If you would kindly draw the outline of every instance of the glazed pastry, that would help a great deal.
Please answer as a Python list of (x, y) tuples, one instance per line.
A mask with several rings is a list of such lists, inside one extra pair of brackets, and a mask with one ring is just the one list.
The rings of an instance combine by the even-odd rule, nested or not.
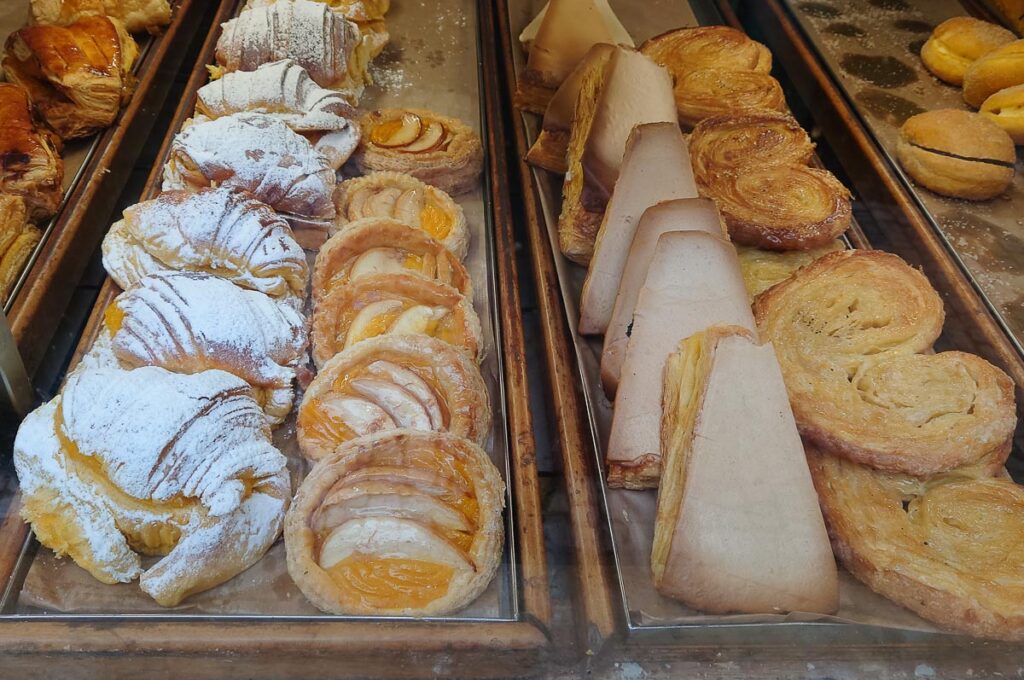
[(999, 195), (1008, 188), (1013, 179), (1016, 155), (1013, 141), (1001, 127), (984, 116), (965, 111), (946, 109), (926, 112), (909, 118), (901, 128), (896, 148), (896, 156), (904, 170), (918, 183), (933, 191), (948, 196), (973, 200), (986, 200)]
[(979, 110), (981, 114), (1004, 129), (1008, 133), (1016, 145), (1024, 145), (1024, 84), (1003, 89), (997, 92), (986, 99)]
[(154, 32), (170, 23), (171, 9), (168, 0), (31, 0), (30, 7), (32, 22), (37, 24), (64, 25), (72, 24), (87, 16), (109, 16), (122, 22), (127, 30), (133, 33), (144, 31)]
[(108, 273), (122, 289), (129, 289), (147, 275), (167, 271), (189, 271), (210, 273), (224, 278), (241, 287), (256, 290), (294, 305), (301, 305), (308, 284), (308, 270), (304, 253), (293, 237), (288, 224), (265, 205), (244, 192), (226, 187), (195, 192), (165, 191), (153, 199), (127, 208), (122, 219), (111, 227), (103, 243), (103, 264)]
[(436, 337), (461, 349), (478, 361), (482, 353), (481, 326), (471, 302), (454, 288), (410, 273), (386, 273), (361, 276), (345, 285), (332, 288), (328, 293), (317, 297), (312, 318), (313, 359), (318, 367), (323, 366), (331, 357), (363, 340), (381, 335), (418, 334)]
[(706, 118), (722, 114), (767, 110), (786, 112), (787, 106), (781, 86), (771, 75), (757, 71), (735, 71), (713, 68), (688, 71), (676, 77), (674, 92), (680, 123), (685, 126), (692, 127)]
[(27, 217), (25, 203), (19, 196), (0, 194), (0, 302), (6, 302), (33, 251), (41, 238), (41, 232), (27, 223)]
[(484, 451), (473, 443), (448, 433), (400, 430), (351, 441), (317, 464), (301, 485), (286, 519), (285, 536), (289, 574), (310, 602), (328, 613), (358, 615), (431, 616), (454, 612), (473, 602), (487, 587), (500, 564), (503, 539), (504, 483)]
[[(190, 595), (229, 580), (259, 560), (279, 535), (291, 491), (285, 457), (272, 446), (265, 417), (242, 380), (219, 370), (181, 376), (152, 366), (128, 371), (98, 369), (71, 373), (60, 395), (29, 414), (19, 429), (13, 454), (22, 496), (22, 516), (31, 523), (38, 541), (60, 555), (67, 555), (101, 582), (109, 584), (140, 580), (140, 587), (164, 607), (174, 606)], [(141, 555), (166, 556), (144, 570)]]
[(976, 356), (958, 352), (927, 353), (940, 334), (944, 317), (941, 299), (922, 274), (895, 256), (877, 251), (849, 250), (823, 256), (756, 298), (754, 308), (762, 338), (774, 344), (786, 382), (797, 423), (805, 440), (826, 450), (879, 469), (920, 476), (935, 474), (964, 465), (980, 464), (999, 470), (1007, 457), (1016, 420), (1012, 380), (1000, 370)]
[(972, 63), (989, 52), (1015, 40), (1014, 33), (998, 25), (972, 17), (961, 16), (951, 18), (939, 24), (921, 49), (921, 58), (926, 68), (940, 79), (952, 85), (962, 85), (965, 72)]
[(0, 158), (4, 159), (0, 167), (0, 195), (21, 197), (29, 220), (43, 220), (55, 214), (63, 197), (62, 185), (64, 170), (64, 163), (59, 154), (61, 141), (44, 125), (38, 123), (33, 114), (31, 102), (25, 89), (15, 84), (0, 83)]
[(813, 154), (814, 146), (807, 134), (790, 114), (764, 111), (760, 112), (708, 117), (695, 126), (689, 138), (689, 149), (695, 176), (700, 185), (711, 186), (715, 174), (739, 172), (747, 168), (761, 168), (780, 165), (808, 165)]
[(1024, 40), (1017, 40), (988, 53), (974, 62), (965, 73), (963, 83), (963, 98), (971, 107), (978, 108), (991, 95), (1008, 87), (1024, 84)]
[(240, 71), (226, 74), (197, 90), (196, 113), (212, 119), (248, 111), (269, 115), (279, 119), (294, 131), (303, 135), (313, 143), (315, 149), (326, 157), (334, 169), (340, 168), (356, 148), (360, 138), (360, 130), (356, 121), (357, 112), (340, 93), (317, 86), (303, 68), (290, 59), (262, 65), (254, 71)]
[(355, 438), (398, 428), (447, 432), (483, 445), (490, 430), (491, 416), (487, 392), (479, 370), (473, 361), (452, 345), (429, 336), (410, 335), (386, 335), (362, 341), (327, 360), (308, 388), (298, 411), (297, 436), (302, 454), (313, 461), (329, 456), (340, 444)]
[(8, 80), (25, 88), (43, 119), (65, 140), (88, 136), (111, 125), (116, 118), (122, 105), (129, 101), (135, 84), (131, 74), (138, 52), (138, 47), (119, 20), (101, 16), (87, 16), (68, 26), (27, 26), (11, 34), (6, 43), (3, 70)]
[(706, 26), (671, 30), (648, 40), (640, 46), (640, 51), (659, 64), (666, 67), (677, 81), (685, 74), (698, 69), (713, 68), (723, 70), (770, 72), (772, 63), (771, 53), (763, 44), (752, 40), (739, 30), (725, 26)]
[(347, 224), (343, 230), (331, 237), (317, 255), (313, 276), (314, 298), (324, 296), (334, 288), (343, 286), (363, 276), (384, 273), (413, 273), (452, 287), (472, 300), (472, 284), (468, 273), (456, 255), (421, 230), (391, 219), (364, 218)]
[(769, 288), (789, 277), (793, 272), (827, 254), (836, 251), (844, 250), (846, 246), (842, 240), (836, 240), (821, 246), (803, 251), (771, 251), (745, 246), (738, 246), (737, 251), (746, 287), (752, 299)]
[(336, 231), (343, 230), (348, 225), (367, 218), (391, 219), (421, 230), (430, 237), (440, 242), (460, 259), (464, 259), (470, 242), (464, 211), (450, 196), (438, 188), (428, 185), (409, 175), (393, 172), (378, 172), (361, 177), (350, 179), (340, 185), (336, 199), (338, 214)]
[(411, 175), (452, 195), (458, 195), (478, 188), (483, 162), (483, 152), (479, 137), (471, 128), (462, 122), (424, 109), (384, 109), (369, 113), (361, 121), (363, 138), (352, 160), (362, 175), (375, 171), (393, 171)]
[(1024, 488), (1005, 478), (991, 478), (975, 469), (958, 470), (924, 480), (879, 472), (835, 456), (808, 448), (808, 460), (837, 557), (852, 574), (876, 592), (950, 631), (988, 638), (1018, 641), (1024, 639), (1024, 604), (1020, 598), (1024, 560), (1017, 538), (1024, 532)]
[(193, 374), (212, 369), (223, 370), (245, 380), (253, 389), (253, 396), (265, 411), (272, 425), (280, 423), (291, 410), (294, 395), (292, 386), (298, 366), (305, 360), (307, 337), (305, 320), (300, 313), (257, 291), (245, 290), (211, 274), (191, 272), (167, 272), (146, 276), (136, 286), (118, 296), (107, 309), (104, 316), (104, 331), (109, 334), (112, 352), (122, 367), (158, 366), (177, 373)]

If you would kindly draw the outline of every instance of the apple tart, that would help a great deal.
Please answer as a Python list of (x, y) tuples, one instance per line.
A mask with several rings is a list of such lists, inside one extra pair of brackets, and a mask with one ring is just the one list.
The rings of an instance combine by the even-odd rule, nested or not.
[(448, 433), (400, 430), (350, 441), (316, 464), (299, 488), (284, 525), (289, 574), (310, 602), (327, 613), (358, 615), (433, 616), (454, 612), (473, 602), (487, 587), (499, 567), (504, 536), (502, 517), (505, 484), (485, 452), (472, 442)]
[(336, 355), (326, 362), (307, 390), (298, 411), (297, 434), (302, 454), (313, 461), (329, 456), (339, 445), (354, 438), (400, 428), (450, 433), (482, 445), (489, 432), (491, 416), (488, 397), (482, 376), (475, 363), (461, 351), (443, 341), (423, 335), (388, 335), (366, 340)]
[(725, 70), (770, 73), (772, 62), (771, 52), (762, 44), (753, 40), (737, 29), (725, 26), (705, 26), (701, 27), (675, 29), (649, 39), (640, 46), (639, 50), (657, 63), (666, 67), (677, 81), (684, 75), (695, 70), (711, 68)]
[(478, 359), (483, 355), (480, 322), (469, 300), (453, 287), (409, 273), (385, 273), (362, 276), (346, 285), (332, 288), (327, 294), (317, 297), (312, 318), (313, 359), (318, 367), (323, 366), (331, 357), (363, 340), (383, 335), (421, 334), (438, 338), (463, 350), (471, 357)]
[(469, 237), (464, 211), (448, 194), (437, 188), (424, 183), (410, 175), (394, 172), (377, 172), (361, 177), (350, 179), (340, 185), (336, 200), (338, 215), (336, 231), (345, 229), (348, 225), (364, 218), (386, 218), (398, 221), (421, 230), (441, 243), (459, 258), (464, 259), (468, 249)]
[(477, 188), (483, 165), (483, 151), (479, 137), (469, 126), (458, 120), (425, 109), (384, 109), (368, 113), (361, 122), (363, 136), (359, 147), (353, 157), (356, 166), (362, 174), (378, 171), (393, 171), (409, 174), (452, 195), (462, 194)]
[(977, 356), (955, 351), (928, 354), (941, 331), (944, 315), (941, 299), (922, 274), (894, 255), (875, 251), (853, 250), (826, 254), (759, 296), (753, 305), (761, 337), (775, 346), (799, 429), (809, 443), (857, 462), (883, 470), (924, 476), (975, 463), (998, 470), (1007, 458), (1016, 421), (1013, 382), (1005, 373)]
[(738, 71), (714, 68), (707, 68), (689, 71), (676, 77), (674, 92), (680, 123), (684, 126), (692, 127), (704, 119), (721, 114), (766, 110), (784, 112), (788, 109), (781, 86), (777, 80), (767, 73), (752, 70)]
[(714, 116), (705, 119), (695, 126), (688, 141), (695, 178), (700, 185), (710, 185), (715, 174), (738, 172), (750, 167), (759, 168), (780, 165), (808, 165), (815, 146), (799, 123), (790, 114), (768, 111), (758, 112)]

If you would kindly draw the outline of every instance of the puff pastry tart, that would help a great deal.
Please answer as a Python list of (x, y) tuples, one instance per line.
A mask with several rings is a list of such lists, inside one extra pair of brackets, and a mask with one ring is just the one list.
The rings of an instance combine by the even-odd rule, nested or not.
[(337, 221), (338, 229), (343, 229), (349, 224), (365, 218), (390, 218), (421, 230), (441, 243), (462, 260), (465, 256), (470, 242), (464, 211), (448, 194), (409, 175), (395, 172), (379, 172), (361, 177), (350, 179), (341, 184), (336, 200), (338, 215)]
[(64, 164), (60, 154), (61, 140), (35, 118), (28, 93), (23, 87), (8, 83), (0, 83), (0, 158), (4, 159), (0, 167), (0, 194), (22, 197), (30, 220), (43, 220), (55, 214), (63, 197), (62, 185)]
[(835, 456), (808, 449), (808, 461), (837, 557), (854, 576), (882, 595), (949, 630), (981, 637), (1009, 640), (1024, 640), (1024, 550), (1019, 538), (1024, 532), (1024, 488), (1005, 478), (991, 478), (976, 469), (959, 470), (925, 480), (880, 472)]
[(103, 16), (87, 16), (68, 26), (27, 26), (11, 34), (6, 43), (3, 70), (8, 80), (25, 87), (43, 119), (64, 139), (85, 137), (105, 128), (113, 123), (122, 105), (130, 99), (135, 84), (131, 73), (139, 49), (120, 21)]
[(739, 30), (725, 26), (708, 26), (672, 30), (649, 39), (640, 46), (639, 50), (657, 63), (666, 67), (677, 80), (685, 74), (699, 69), (714, 68), (724, 70), (770, 72), (772, 63), (771, 53), (764, 45), (751, 39)]
[(176, 372), (192, 374), (211, 369), (223, 370), (245, 380), (253, 389), (254, 396), (266, 412), (272, 425), (280, 423), (291, 409), (294, 396), (292, 387), (297, 368), (305, 358), (307, 335), (305, 320), (300, 313), (257, 291), (244, 290), (224, 279), (206, 273), (168, 272), (147, 276), (136, 286), (117, 297), (104, 313), (104, 329), (109, 334), (113, 353), (124, 368), (154, 365)]
[(470, 127), (461, 121), (423, 109), (384, 109), (369, 113), (361, 121), (363, 136), (361, 143), (353, 157), (356, 166), (363, 175), (373, 171), (394, 171), (409, 174), (452, 195), (462, 194), (477, 188), (482, 170), (483, 152), (479, 137)]
[(826, 450), (879, 469), (920, 476), (930, 475), (964, 465), (981, 464), (998, 470), (1007, 457), (1016, 420), (1012, 380), (1000, 370), (976, 356), (958, 352), (927, 353), (940, 333), (944, 316), (941, 299), (922, 274), (892, 254), (859, 250), (831, 253), (806, 266), (755, 299), (754, 309), (761, 337), (775, 346), (799, 429), (806, 440)]
[(704, 186), (712, 185), (715, 174), (736, 172), (748, 167), (759, 168), (780, 165), (806, 165), (812, 157), (814, 145), (799, 123), (789, 114), (766, 111), (723, 115), (706, 118), (694, 127), (688, 141), (695, 179)]
[[(279, 536), (291, 488), (284, 456), (272, 446), (267, 421), (243, 380), (219, 370), (181, 376), (154, 366), (127, 371), (96, 369), (72, 373), (59, 396), (31, 413), (22, 423), (14, 445), (14, 460), (23, 496), (22, 516), (31, 523), (38, 541), (61, 555), (66, 554), (101, 582), (110, 584), (140, 579), (140, 588), (163, 606), (173, 606), (192, 593), (203, 591), (230, 579), (258, 561)], [(165, 555), (149, 569), (143, 569), (141, 555)]]
[(63, 25), (73, 24), (83, 17), (96, 15), (116, 18), (124, 24), (127, 30), (133, 33), (144, 31), (154, 32), (170, 23), (171, 15), (171, 8), (168, 0), (30, 0), (30, 12), (33, 23), (40, 24)]
[(266, 206), (245, 192), (225, 187), (194, 192), (165, 191), (153, 199), (127, 208), (122, 219), (111, 227), (102, 245), (104, 267), (118, 285), (127, 290), (149, 274), (171, 270), (205, 272), (222, 277), (241, 287), (259, 291), (279, 300), (301, 305), (307, 287), (308, 269), (304, 252), (295, 240), (287, 223)]
[(482, 445), (489, 431), (491, 417), (487, 392), (479, 370), (474, 362), (456, 348), (440, 340), (422, 335), (386, 335), (364, 341), (336, 355), (325, 363), (307, 390), (298, 411), (297, 434), (301, 452), (309, 459), (318, 460), (329, 455), (341, 444), (354, 438), (398, 428), (448, 432)]
[(450, 286), (409, 273), (386, 273), (362, 276), (346, 285), (336, 287), (316, 299), (312, 321), (313, 358), (318, 367), (339, 352), (363, 340), (385, 334), (420, 334), (436, 337), (464, 350), (469, 356), (479, 359), (482, 353), (480, 322), (469, 299)]
[(501, 517), (504, 500), (504, 483), (484, 451), (471, 442), (448, 433), (400, 430), (353, 440), (316, 465), (300, 487), (284, 524), (289, 574), (307, 598), (321, 610), (337, 614), (422, 616), (441, 615), (464, 608), (486, 589), (499, 565), (504, 537)]
[(681, 125), (692, 127), (707, 117), (729, 113), (749, 111), (767, 110), (785, 112), (787, 106), (781, 86), (770, 74), (754, 70), (738, 71), (715, 68), (705, 68), (686, 72), (676, 77), (674, 92)]
[(411, 273), (453, 287), (472, 300), (472, 284), (469, 274), (457, 256), (440, 242), (430, 237), (422, 230), (391, 219), (363, 218), (346, 224), (344, 229), (331, 237), (317, 255), (313, 276), (313, 290), (315, 298), (323, 296), (335, 288), (367, 275), (387, 273)]

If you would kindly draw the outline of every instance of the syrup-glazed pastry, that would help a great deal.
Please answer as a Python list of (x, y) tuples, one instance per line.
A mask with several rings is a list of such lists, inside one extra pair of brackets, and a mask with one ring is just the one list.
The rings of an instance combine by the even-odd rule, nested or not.
[(931, 475), (965, 465), (980, 464), (997, 471), (1007, 458), (1016, 421), (1013, 382), (1005, 373), (976, 356), (955, 351), (927, 354), (941, 331), (944, 316), (941, 299), (923, 275), (896, 256), (878, 251), (851, 250), (824, 255), (756, 298), (753, 306), (762, 338), (775, 346), (800, 431), (806, 440), (826, 450), (879, 469), (920, 476)]
[(31, 0), (30, 5), (32, 23), (48, 25), (70, 25), (87, 16), (105, 16), (115, 18), (122, 22), (128, 31), (135, 33), (143, 31), (155, 32), (160, 28), (170, 23), (172, 11), (168, 0)]
[(253, 389), (254, 397), (264, 409), (272, 425), (280, 423), (291, 409), (294, 397), (293, 384), (297, 367), (304, 361), (307, 342), (306, 322), (300, 313), (259, 292), (246, 290), (211, 274), (190, 272), (155, 273), (142, 279), (139, 284), (116, 298), (105, 312), (104, 330), (109, 334), (114, 356), (124, 368), (154, 365), (176, 372), (192, 374), (211, 369), (226, 371), (246, 381)]
[(424, 109), (384, 109), (369, 113), (361, 121), (363, 136), (359, 147), (353, 157), (356, 166), (363, 175), (373, 171), (394, 171), (409, 174), (452, 195), (462, 194), (477, 188), (482, 170), (483, 152), (479, 137), (471, 128), (461, 121)]
[(762, 112), (723, 115), (706, 118), (694, 127), (688, 142), (695, 177), (699, 184), (709, 187), (715, 174), (737, 172), (745, 168), (761, 168), (778, 165), (807, 165), (812, 156), (815, 146), (799, 123), (790, 114), (767, 111)]
[[(132, 370), (96, 369), (72, 373), (59, 396), (32, 412), (20, 426), (13, 450), (23, 500), (22, 515), (31, 524), (39, 542), (61, 555), (65, 554), (103, 583), (129, 582), (139, 578), (141, 588), (163, 606), (174, 606), (191, 594), (211, 588), (240, 573), (259, 560), (279, 535), (291, 491), (285, 457), (271, 445), (269, 425), (243, 380), (219, 370), (181, 376), (154, 366)], [(165, 555), (149, 569), (143, 569), (141, 555)]]
[(735, 71), (713, 68), (691, 70), (677, 77), (674, 88), (674, 94), (681, 124), (690, 127), (709, 117), (724, 114), (764, 110), (785, 112), (787, 106), (781, 86), (771, 75), (757, 71)]
[(771, 251), (745, 246), (738, 246), (737, 250), (744, 281), (751, 299), (789, 277), (792, 273), (823, 256), (832, 252), (844, 250), (846, 247), (842, 240), (836, 240), (821, 246), (807, 250), (793, 251)]
[(687, 73), (700, 69), (714, 68), (724, 70), (770, 72), (772, 63), (770, 51), (762, 44), (753, 40), (737, 29), (725, 26), (705, 26), (701, 27), (675, 29), (649, 39), (640, 46), (640, 51), (659, 64), (666, 67), (676, 80)]
[(464, 211), (448, 194), (409, 175), (395, 172), (379, 172), (347, 180), (340, 185), (336, 200), (338, 215), (338, 230), (344, 229), (347, 225), (365, 218), (390, 218), (421, 230), (441, 243), (461, 259), (465, 257), (468, 248), (469, 238)]
[(330, 454), (341, 444), (354, 438), (398, 428), (448, 432), (483, 445), (489, 432), (491, 416), (486, 388), (477, 365), (463, 352), (443, 341), (423, 335), (387, 335), (362, 341), (338, 354), (325, 363), (306, 391), (298, 410), (297, 435), (301, 451), (309, 459), (318, 460)]
[(327, 293), (317, 297), (312, 320), (313, 358), (318, 367), (339, 352), (363, 340), (385, 334), (421, 334), (436, 337), (459, 348), (477, 360), (482, 356), (481, 326), (471, 302), (455, 288), (411, 273), (385, 273), (361, 276), (343, 286), (335, 286)]
[(112, 226), (103, 243), (103, 264), (108, 273), (122, 289), (131, 288), (147, 275), (171, 270), (205, 272), (222, 277), (241, 287), (259, 291), (277, 299), (301, 305), (308, 284), (308, 269), (304, 252), (295, 240), (287, 223), (266, 206), (247, 193), (229, 188), (217, 188), (195, 192), (165, 191), (155, 198), (127, 208), (122, 219)]
[(284, 524), (289, 574), (307, 598), (322, 611), (339, 614), (422, 616), (441, 615), (459, 610), (475, 600), (487, 587), (499, 566), (503, 541), (502, 512), (505, 488), (498, 471), (482, 449), (470, 441), (448, 433), (398, 430), (349, 441), (316, 465), (301, 485)]
[(62, 182), (65, 166), (60, 155), (60, 139), (43, 124), (36, 120), (28, 92), (20, 86), (8, 83), (0, 83), (0, 155), (4, 162), (0, 166), (0, 194), (7, 196), (18, 196), (23, 199), (29, 220), (43, 220), (55, 214), (63, 196)]

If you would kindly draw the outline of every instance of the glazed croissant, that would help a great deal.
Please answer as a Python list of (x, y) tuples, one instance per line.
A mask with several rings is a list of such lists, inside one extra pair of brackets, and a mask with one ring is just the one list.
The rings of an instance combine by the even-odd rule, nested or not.
[[(153, 366), (127, 371), (96, 369), (71, 374), (61, 394), (29, 415), (18, 430), (13, 456), (23, 495), (22, 516), (31, 524), (39, 541), (59, 554), (66, 554), (103, 583), (129, 582), (139, 577), (141, 589), (163, 606), (173, 606), (189, 595), (222, 583), (254, 564), (279, 536), (290, 491), (286, 460), (272, 445), (266, 419), (243, 381), (219, 370), (181, 376)], [(141, 555), (167, 555), (150, 568), (143, 570)]]
[(74, 23), (83, 17), (95, 15), (113, 17), (123, 22), (127, 30), (133, 33), (146, 30), (151, 32), (170, 23), (171, 9), (168, 0), (31, 0), (30, 7), (32, 22), (39, 24), (68, 25)]
[(62, 199), (63, 161), (59, 155), (60, 141), (50, 130), (36, 121), (28, 94), (24, 88), (14, 84), (0, 83), (0, 158), (4, 159), (0, 167), (0, 193), (12, 196), (19, 196), (24, 200), (29, 220), (43, 220), (55, 214)]
[(7, 41), (3, 67), (7, 79), (26, 88), (34, 104), (48, 124), (64, 139), (85, 137), (107, 127), (113, 123), (122, 105), (130, 99), (135, 85), (131, 73), (139, 49), (120, 21), (104, 16), (87, 16), (68, 26), (27, 26), (11, 34)]
[(131, 288), (147, 275), (170, 270), (207, 272), (224, 278), (244, 288), (260, 291), (274, 298), (301, 304), (307, 286), (308, 270), (304, 252), (295, 240), (286, 222), (246, 192), (225, 188), (195, 192), (166, 191), (155, 198), (125, 209), (123, 219), (112, 226), (102, 245), (104, 268), (123, 289)]

